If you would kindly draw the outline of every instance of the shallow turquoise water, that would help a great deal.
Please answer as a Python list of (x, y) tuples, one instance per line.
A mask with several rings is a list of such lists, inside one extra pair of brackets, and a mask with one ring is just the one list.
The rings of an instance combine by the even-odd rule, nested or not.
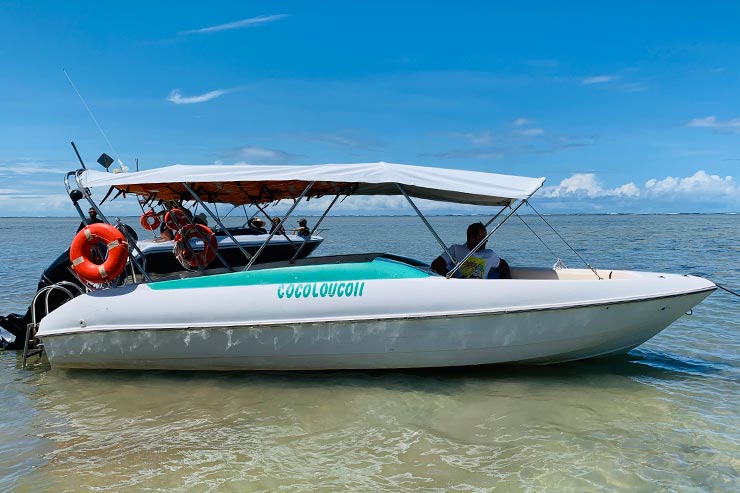
[[(719, 290), (684, 318), (625, 357), (543, 367), (496, 367), (407, 372), (243, 373), (59, 371), (43, 364), (22, 371), (18, 353), (0, 352), (0, 491), (618, 491), (737, 491), (740, 470), (740, 300)], [(618, 268), (700, 274), (730, 289), (740, 291), (740, 215), (674, 215), (670, 216), (555, 216), (547, 218), (580, 254), (598, 268)], [(42, 269), (69, 244), (79, 221), (72, 219), (0, 219), (0, 314), (26, 309)], [(439, 253), (433, 239), (416, 217), (352, 218), (327, 218), (324, 243), (316, 254), (385, 251), (430, 260)], [(515, 217), (495, 237), (490, 245), (513, 265), (552, 265), (555, 259)], [(430, 218), (446, 242), (462, 241), (469, 217)], [(581, 267), (580, 260), (535, 218), (525, 217), (571, 267)]]

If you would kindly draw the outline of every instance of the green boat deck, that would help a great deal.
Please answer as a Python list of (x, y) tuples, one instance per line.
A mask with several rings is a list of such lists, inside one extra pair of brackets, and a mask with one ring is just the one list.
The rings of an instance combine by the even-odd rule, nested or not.
[(186, 289), (219, 287), (303, 283), (389, 279), (428, 278), (431, 274), (420, 269), (397, 261), (379, 257), (369, 262), (342, 263), (282, 267), (250, 271), (246, 271), (155, 282), (148, 284), (151, 289), (158, 290)]

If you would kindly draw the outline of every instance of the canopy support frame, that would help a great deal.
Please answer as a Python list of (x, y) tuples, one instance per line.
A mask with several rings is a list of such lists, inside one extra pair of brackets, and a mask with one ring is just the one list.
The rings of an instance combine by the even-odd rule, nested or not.
[[(237, 248), (238, 248), (248, 261), (252, 261), (252, 256), (246, 251), (221, 221), (216, 214), (213, 213), (188, 184), (183, 182), (184, 186), (194, 198), (197, 203), (209, 214), (224, 232), (234, 243)], [(233, 271), (232, 267), (226, 263), (224, 259), (219, 254), (219, 257), (229, 270)]]
[(244, 267), (243, 271), (248, 271), (260, 254), (266, 247), (276, 233), (283, 225), (298, 205), (308, 193), (315, 183), (315, 181), (311, 181), (296, 200), (295, 200), (293, 204), (277, 226), (270, 232), (268, 237), (251, 258), (248, 264)]
[(342, 192), (339, 192), (334, 198), (329, 205), (314, 227), (310, 232), (308, 237), (302, 242), (289, 262), (290, 264), (294, 264), (296, 259), (305, 245), (307, 240), (311, 238), (317, 230), (319, 226), (329, 212), (333, 207), (340, 196)]
[[(528, 202), (529, 198), (541, 188), (544, 184), (544, 181), (539, 186), (526, 197), (521, 199), (517, 205), (509, 214), (505, 216), (503, 220), (492, 229), (472, 250), (447, 273), (445, 277), (449, 279), (462, 265), (466, 261), (470, 258), (483, 243), (487, 242), (492, 235), (523, 205)], [(507, 207), (511, 207), (511, 201), (508, 205), (503, 207), (491, 220), (486, 223), (486, 225), (490, 225)]]
[(443, 240), (439, 236), (431, 225), (412, 200), (406, 191), (400, 183), (395, 183), (399, 190), (409, 203), (419, 217), (426, 226), (430, 231), (439, 245), (441, 246), (443, 251), (447, 251), (447, 247)]
[[(264, 207), (257, 203), (254, 203), (255, 206), (266, 218), (271, 227), (271, 231), (279, 228), (276, 227), (272, 221), (272, 217), (267, 213)], [(294, 241), (290, 239), (286, 233), (277, 233), (284, 237), (290, 244), (296, 251), (298, 248)], [(246, 223), (248, 226), (252, 219), (249, 219)]]

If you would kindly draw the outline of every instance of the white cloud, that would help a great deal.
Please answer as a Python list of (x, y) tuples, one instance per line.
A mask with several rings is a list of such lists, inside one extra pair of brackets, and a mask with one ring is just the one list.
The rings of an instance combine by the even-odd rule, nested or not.
[(702, 118), (694, 118), (687, 123), (687, 127), (696, 127), (711, 128), (719, 132), (732, 133), (740, 133), (740, 118), (736, 118), (723, 121), (718, 120), (714, 115)]
[(275, 15), (259, 16), (255, 17), (208, 27), (199, 29), (183, 31), (178, 34), (185, 35), (214, 32), (238, 29), (242, 28), (251, 27), (276, 21), (289, 16), (286, 14), (279, 14)]
[(645, 190), (648, 196), (655, 197), (664, 197), (677, 198), (696, 197), (702, 199), (720, 196), (735, 197), (736, 199), (740, 197), (740, 187), (730, 175), (723, 178), (717, 175), (711, 175), (702, 170), (698, 170), (694, 175), (684, 178), (676, 178), (669, 176), (661, 180), (652, 179), (647, 181), (645, 185)]
[(587, 77), (581, 80), (582, 85), (589, 85), (605, 83), (610, 82), (617, 80), (617, 76), (605, 75), (595, 76)]
[(511, 123), (515, 126), (522, 126), (527, 124), (530, 123), (530, 120), (523, 118), (519, 117)]
[(557, 185), (545, 188), (538, 195), (546, 210), (564, 212), (637, 212), (650, 213), (673, 212), (740, 212), (740, 186), (731, 176), (721, 177), (701, 170), (688, 177), (667, 177), (660, 179), (650, 179), (641, 187), (632, 182), (611, 188), (605, 188), (594, 173), (576, 173), (563, 180)]
[(542, 194), (545, 198), (580, 197), (596, 198), (601, 197), (640, 197), (640, 189), (632, 182), (625, 184), (613, 189), (604, 189), (594, 173), (577, 173), (561, 181), (559, 185), (544, 188)]
[(190, 97), (182, 97), (179, 89), (173, 89), (167, 97), (167, 100), (175, 104), (192, 104), (210, 101), (230, 92), (232, 90), (224, 89), (215, 90), (201, 95)]

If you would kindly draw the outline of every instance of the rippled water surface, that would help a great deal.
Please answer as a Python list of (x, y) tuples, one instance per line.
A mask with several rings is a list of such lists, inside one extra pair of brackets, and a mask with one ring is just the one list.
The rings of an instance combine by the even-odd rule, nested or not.
[[(0, 351), (0, 491), (38, 492), (87, 491), (364, 491), (737, 491), (740, 483), (740, 299), (718, 290), (688, 315), (625, 357), (542, 367), (495, 367), (394, 372), (256, 373), (69, 371), (51, 369), (44, 362), (23, 371), (19, 353)], [(740, 215), (676, 215), (672, 216), (553, 216), (548, 219), (581, 256), (598, 268), (619, 268), (700, 274), (735, 291), (740, 291)], [(72, 219), (0, 219), (0, 314), (25, 311), (42, 270), (69, 244), (79, 221)], [(439, 252), (432, 237), (415, 217), (329, 218), (324, 222), (326, 240), (315, 254), (387, 250), (431, 261)], [(494, 236), (491, 246), (514, 265), (551, 265), (555, 259), (516, 217)], [(430, 218), (446, 242), (463, 241), (468, 217)], [(581, 263), (540, 221), (524, 216), (571, 268)]]

